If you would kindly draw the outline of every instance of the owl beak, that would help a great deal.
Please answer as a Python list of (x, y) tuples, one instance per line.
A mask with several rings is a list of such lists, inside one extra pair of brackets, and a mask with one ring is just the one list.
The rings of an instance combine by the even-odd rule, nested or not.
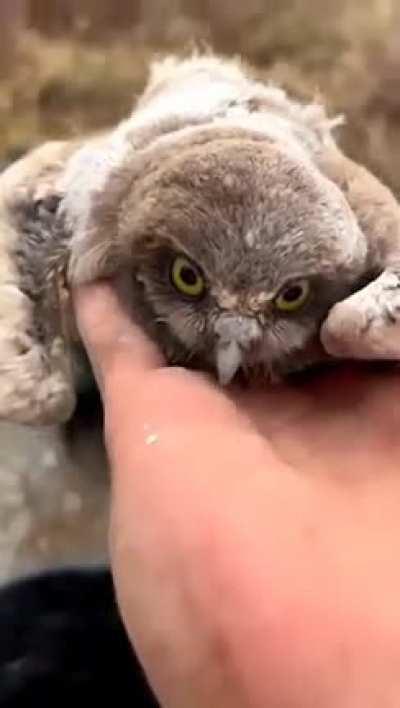
[(222, 386), (226, 386), (232, 381), (243, 362), (243, 352), (236, 341), (231, 341), (227, 342), (220, 342), (217, 348), (216, 357), (216, 364), (219, 382)]
[(217, 321), (215, 329), (218, 338), (218, 342), (216, 350), (216, 365), (219, 381), (221, 385), (226, 386), (232, 381), (236, 374), (243, 364), (250, 349), (262, 339), (262, 330), (260, 325), (253, 317), (249, 317), (229, 315), (224, 315)]

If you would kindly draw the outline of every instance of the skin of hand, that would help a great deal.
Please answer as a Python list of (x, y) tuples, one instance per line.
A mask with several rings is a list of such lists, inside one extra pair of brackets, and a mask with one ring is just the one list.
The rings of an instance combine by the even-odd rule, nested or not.
[(79, 328), (95, 370), (103, 398), (105, 437), (111, 466), (112, 498), (110, 548), (117, 594), (126, 627), (162, 705), (173, 708), (373, 708), (392, 708), (400, 706), (400, 381), (396, 370), (370, 371), (361, 366), (341, 367), (312, 377), (302, 385), (223, 391), (204, 375), (165, 366), (160, 354), (123, 312), (111, 284), (103, 283), (80, 288), (74, 295)]

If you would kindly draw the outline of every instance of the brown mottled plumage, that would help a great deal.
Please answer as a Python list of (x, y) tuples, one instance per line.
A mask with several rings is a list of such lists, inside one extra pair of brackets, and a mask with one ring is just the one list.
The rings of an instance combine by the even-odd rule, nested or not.
[(129, 286), (128, 302), (163, 349), (170, 361), (216, 371), (222, 383), (229, 383), (239, 368), (250, 371), (261, 367), (271, 379), (333, 356), (368, 358), (400, 358), (397, 312), (399, 306), (400, 210), (392, 194), (366, 170), (345, 157), (335, 143), (332, 132), (338, 121), (329, 121), (322, 106), (298, 104), (279, 89), (256, 82), (239, 63), (198, 56), (181, 62), (172, 58), (154, 66), (148, 87), (131, 116), (113, 131), (79, 142), (44, 145), (5, 172), (0, 180), (0, 417), (27, 423), (46, 423), (67, 418), (73, 409), (73, 325), (66, 287), (102, 276), (121, 274)]

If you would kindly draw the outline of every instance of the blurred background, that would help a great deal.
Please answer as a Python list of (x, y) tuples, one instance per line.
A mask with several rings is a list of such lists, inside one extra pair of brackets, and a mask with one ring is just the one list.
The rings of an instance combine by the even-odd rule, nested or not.
[[(148, 64), (154, 55), (206, 47), (228, 55), (240, 54), (256, 67), (261, 77), (279, 83), (301, 98), (322, 98), (332, 114), (345, 113), (348, 121), (342, 132), (342, 143), (349, 154), (369, 167), (400, 194), (400, 0), (177, 0), (0, 0), (0, 167), (48, 137), (66, 137), (110, 125), (129, 112), (146, 79)], [(89, 397), (68, 429), (36, 430), (0, 424), (0, 580), (33, 568), (62, 563), (99, 560), (105, 553), (108, 509), (108, 487), (105, 461), (100, 441), (100, 415), (94, 399)]]
[(282, 84), (301, 97), (323, 96), (333, 112), (345, 112), (349, 122), (343, 133), (343, 142), (350, 153), (370, 166), (399, 192), (400, 172), (395, 156), (400, 144), (400, 3), (396, 0), (197, 0), (0, 0), (1, 43), (0, 48), (0, 158), (7, 159), (46, 137), (75, 134), (112, 123), (127, 111), (144, 83), (149, 59), (156, 53), (187, 50), (192, 44), (210, 46), (223, 53), (240, 53), (256, 66), (262, 75)]

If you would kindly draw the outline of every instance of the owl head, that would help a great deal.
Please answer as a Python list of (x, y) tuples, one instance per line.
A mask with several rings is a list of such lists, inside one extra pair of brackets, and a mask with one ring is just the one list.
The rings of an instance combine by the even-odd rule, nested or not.
[(325, 358), (319, 340), (319, 329), (332, 305), (356, 290), (365, 270), (366, 245), (351, 209), (339, 189), (323, 175), (310, 158), (292, 146), (272, 140), (259, 133), (246, 130), (211, 126), (164, 137), (140, 150), (133, 149), (116, 168), (108, 172), (81, 213), (71, 244), (70, 278), (73, 283), (122, 271), (129, 276), (135, 310), (172, 362), (214, 370), (222, 383), (230, 382), (240, 368), (246, 372), (262, 369), (273, 378)]

